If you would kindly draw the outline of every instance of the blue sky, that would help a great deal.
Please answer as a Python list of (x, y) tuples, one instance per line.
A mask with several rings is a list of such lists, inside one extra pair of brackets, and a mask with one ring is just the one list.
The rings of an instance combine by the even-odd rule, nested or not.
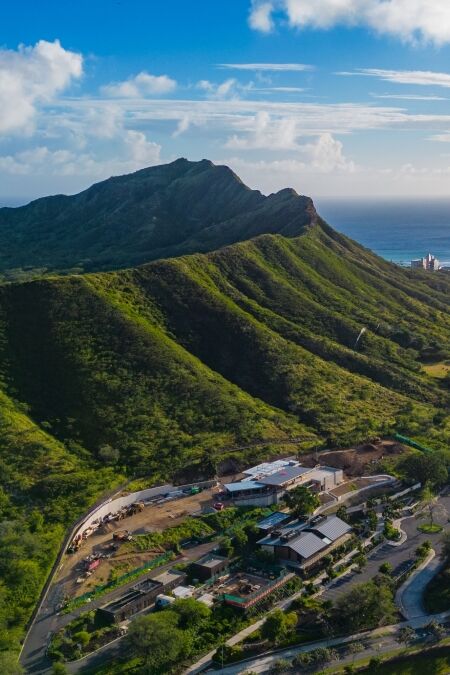
[(102, 178), (185, 156), (191, 159), (207, 158), (230, 165), (248, 184), (269, 193), (287, 185), (314, 197), (372, 195), (426, 197), (447, 195), (450, 172), (450, 3), (446, 0), (213, 0), (89, 0), (19, 0), (1, 4), (0, 21), (0, 197), (3, 203), (59, 192), (75, 192)]

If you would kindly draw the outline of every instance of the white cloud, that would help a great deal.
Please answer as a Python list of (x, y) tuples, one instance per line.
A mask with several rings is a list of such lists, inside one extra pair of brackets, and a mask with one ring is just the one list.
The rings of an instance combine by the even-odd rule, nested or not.
[(191, 125), (191, 121), (190, 116), (187, 114), (182, 116), (179, 120), (176, 128), (172, 135), (173, 138), (176, 138), (184, 133), (188, 130)]
[(13, 154), (0, 156), (0, 172), (5, 174), (25, 176), (40, 176), (44, 171), (47, 176), (85, 176), (91, 179), (99, 179), (106, 178), (113, 174), (125, 173), (159, 163), (160, 159), (161, 146), (148, 140), (143, 133), (131, 130), (123, 131), (121, 135), (116, 141), (109, 156), (102, 155), (100, 158), (92, 148), (89, 152), (78, 152), (66, 149), (53, 150), (46, 146), (38, 146)]
[(197, 88), (204, 91), (211, 98), (219, 100), (233, 98), (239, 98), (240, 92), (245, 91), (252, 88), (252, 85), (243, 85), (234, 78), (230, 78), (219, 84), (210, 82), (209, 80), (202, 80), (197, 83)]
[(102, 87), (102, 93), (107, 96), (121, 98), (136, 98), (157, 95), (164, 95), (173, 92), (177, 85), (176, 81), (166, 75), (156, 76), (143, 71), (139, 74), (124, 81), (110, 84)]
[(298, 28), (312, 27), (318, 29), (329, 29), (337, 25), (365, 26), (382, 34), (388, 34), (406, 41), (422, 40), (440, 45), (450, 42), (450, 3), (446, 0), (269, 0), (252, 0), (249, 23), (252, 28), (267, 33), (274, 29), (274, 12), (280, 12), (286, 17), (291, 27)]
[(450, 131), (445, 133), (432, 135), (428, 140), (436, 142), (449, 143), (450, 143)]
[(432, 71), (414, 71), (396, 70), (372, 69), (359, 69), (349, 72), (342, 72), (337, 74), (348, 76), (362, 75), (377, 78), (382, 80), (399, 84), (403, 84), (423, 86), (436, 86), (446, 88), (450, 88), (450, 74)]
[(396, 100), (419, 101), (446, 101), (450, 99), (444, 97), (429, 95), (403, 94), (380, 94), (370, 93), (371, 97), (378, 99)]
[(275, 26), (272, 17), (273, 6), (271, 1), (264, 1), (262, 2), (253, 2), (251, 11), (249, 15), (249, 24), (252, 29), (267, 33), (271, 32)]
[(258, 111), (251, 122), (251, 127), (249, 131), (246, 135), (234, 135), (226, 141), (226, 147), (235, 149), (248, 150), (257, 149), (280, 150), (293, 150), (297, 148), (297, 139), (298, 135), (296, 118), (290, 117), (285, 117), (273, 119), (267, 111)]
[(297, 72), (310, 71), (314, 69), (314, 66), (306, 64), (296, 63), (223, 63), (218, 65), (220, 68), (229, 69), (249, 71), (258, 71), (281, 72)]
[(354, 162), (348, 160), (344, 155), (342, 142), (337, 140), (329, 133), (325, 133), (320, 135), (316, 142), (305, 146), (305, 149), (310, 156), (313, 167), (324, 173), (330, 173), (336, 171), (354, 172), (356, 168)]
[(51, 42), (41, 40), (34, 46), (19, 46), (18, 50), (0, 50), (0, 133), (15, 132), (21, 130), (30, 130), (35, 117), (37, 106), (52, 100), (55, 95), (64, 90), (75, 79), (80, 78), (82, 74), (83, 60), (81, 55), (64, 49), (58, 40)]

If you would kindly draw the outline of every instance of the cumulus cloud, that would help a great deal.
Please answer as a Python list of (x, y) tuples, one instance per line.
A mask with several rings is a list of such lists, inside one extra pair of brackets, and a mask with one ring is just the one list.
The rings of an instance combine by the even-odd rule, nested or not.
[(175, 90), (177, 85), (176, 81), (165, 75), (156, 76), (143, 71), (135, 76), (123, 81), (109, 84), (102, 87), (102, 93), (107, 96), (121, 98), (136, 98), (148, 96), (158, 96), (168, 94)]
[(336, 171), (354, 172), (356, 167), (353, 161), (349, 161), (344, 155), (342, 142), (336, 139), (329, 133), (324, 133), (313, 143), (306, 145), (304, 149), (310, 157), (313, 167), (324, 173), (330, 173)]
[(311, 27), (321, 29), (329, 29), (337, 25), (366, 26), (380, 33), (394, 36), (406, 41), (422, 40), (438, 44), (450, 43), (450, 3), (446, 0), (318, 0), (311, 1), (303, 0), (253, 0), (249, 18), (249, 25), (254, 29), (266, 33), (272, 31), (275, 24), (274, 13), (279, 12), (287, 19), (290, 26), (296, 28)]
[(145, 134), (133, 130), (123, 131), (121, 136), (114, 145), (109, 156), (98, 156), (94, 148), (87, 152), (78, 152), (67, 149), (52, 149), (46, 146), (38, 146), (13, 154), (0, 156), (0, 173), (23, 176), (39, 175), (44, 171), (47, 176), (85, 176), (89, 179), (100, 179), (108, 177), (113, 174), (130, 172), (160, 162), (161, 146), (153, 142), (147, 140)]
[(329, 132), (324, 132), (314, 137), (313, 141), (305, 144), (300, 142), (301, 135), (299, 121), (292, 117), (286, 117), (274, 120), (265, 110), (256, 114), (253, 123), (253, 128), (248, 134), (243, 136), (234, 135), (226, 142), (226, 147), (237, 150), (248, 150), (295, 151), (303, 156), (309, 165), (321, 172), (328, 173), (335, 171), (354, 171), (355, 165), (344, 156), (343, 146), (342, 142), (338, 140)]
[(255, 149), (282, 150), (291, 150), (296, 149), (298, 133), (297, 128), (297, 120), (293, 117), (285, 117), (273, 119), (268, 112), (263, 110), (256, 113), (253, 119), (250, 123), (250, 129), (248, 133), (244, 135), (234, 135), (227, 140), (226, 147), (236, 149), (246, 150)]
[(253, 2), (251, 11), (249, 17), (249, 24), (252, 29), (267, 33), (271, 32), (275, 26), (272, 18), (273, 6), (272, 2), (268, 1), (264, 1), (262, 2)]
[(51, 42), (41, 40), (33, 46), (21, 46), (16, 50), (0, 50), (0, 133), (15, 132), (21, 130), (30, 130), (39, 104), (51, 101), (53, 97), (68, 87), (73, 80), (81, 77), (83, 68), (83, 60), (81, 55), (64, 49), (58, 40)]

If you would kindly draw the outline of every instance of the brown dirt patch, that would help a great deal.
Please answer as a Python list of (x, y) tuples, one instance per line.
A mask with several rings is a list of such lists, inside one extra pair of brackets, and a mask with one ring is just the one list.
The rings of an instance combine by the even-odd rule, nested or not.
[(402, 454), (406, 452), (406, 448), (401, 444), (394, 441), (384, 440), (380, 442), (364, 444), (356, 447), (342, 450), (322, 452), (316, 455), (314, 454), (306, 455), (300, 459), (305, 466), (314, 466), (318, 463), (341, 469), (343, 470), (348, 477), (357, 477), (371, 472), (372, 466), (386, 456), (392, 456)]

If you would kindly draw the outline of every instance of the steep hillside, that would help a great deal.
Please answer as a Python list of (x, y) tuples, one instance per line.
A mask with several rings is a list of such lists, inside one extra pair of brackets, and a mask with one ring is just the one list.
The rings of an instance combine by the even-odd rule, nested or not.
[[(180, 471), (211, 476), (219, 463), (229, 456), (246, 463), (267, 452), (267, 448), (244, 448), (262, 440), (268, 445), (294, 438), (299, 440), (293, 450), (342, 445), (395, 431), (427, 436), (429, 444), (445, 446), (450, 439), (449, 394), (444, 383), (427, 376), (421, 362), (446, 359), (450, 354), (450, 283), (445, 275), (413, 274), (388, 263), (334, 231), (316, 216), (305, 227), (295, 220), (299, 208), (283, 213), (283, 233), (267, 234), (208, 253), (155, 261), (135, 269), (40, 279), (32, 282), (0, 286), (0, 426), (2, 430), (0, 516), (0, 647), (15, 646), (54, 556), (64, 529), (97, 495), (131, 475), (152, 475), (155, 480), (171, 478)], [(243, 187), (243, 201), (265, 199)], [(283, 191), (272, 201), (296, 199)], [(226, 215), (242, 223), (239, 213)], [(248, 234), (255, 230), (248, 216)]]
[(85, 270), (119, 269), (160, 258), (211, 250), (265, 233), (278, 233), (288, 236), (296, 235), (317, 218), (312, 201), (287, 189), (265, 198), (259, 191), (249, 190), (227, 166), (217, 166), (206, 160), (196, 162), (180, 159), (170, 164), (153, 167), (104, 181), (75, 196), (58, 196), (42, 198), (21, 208), (0, 208), (0, 271), (7, 278), (18, 278), (31, 271), (80, 269)]

